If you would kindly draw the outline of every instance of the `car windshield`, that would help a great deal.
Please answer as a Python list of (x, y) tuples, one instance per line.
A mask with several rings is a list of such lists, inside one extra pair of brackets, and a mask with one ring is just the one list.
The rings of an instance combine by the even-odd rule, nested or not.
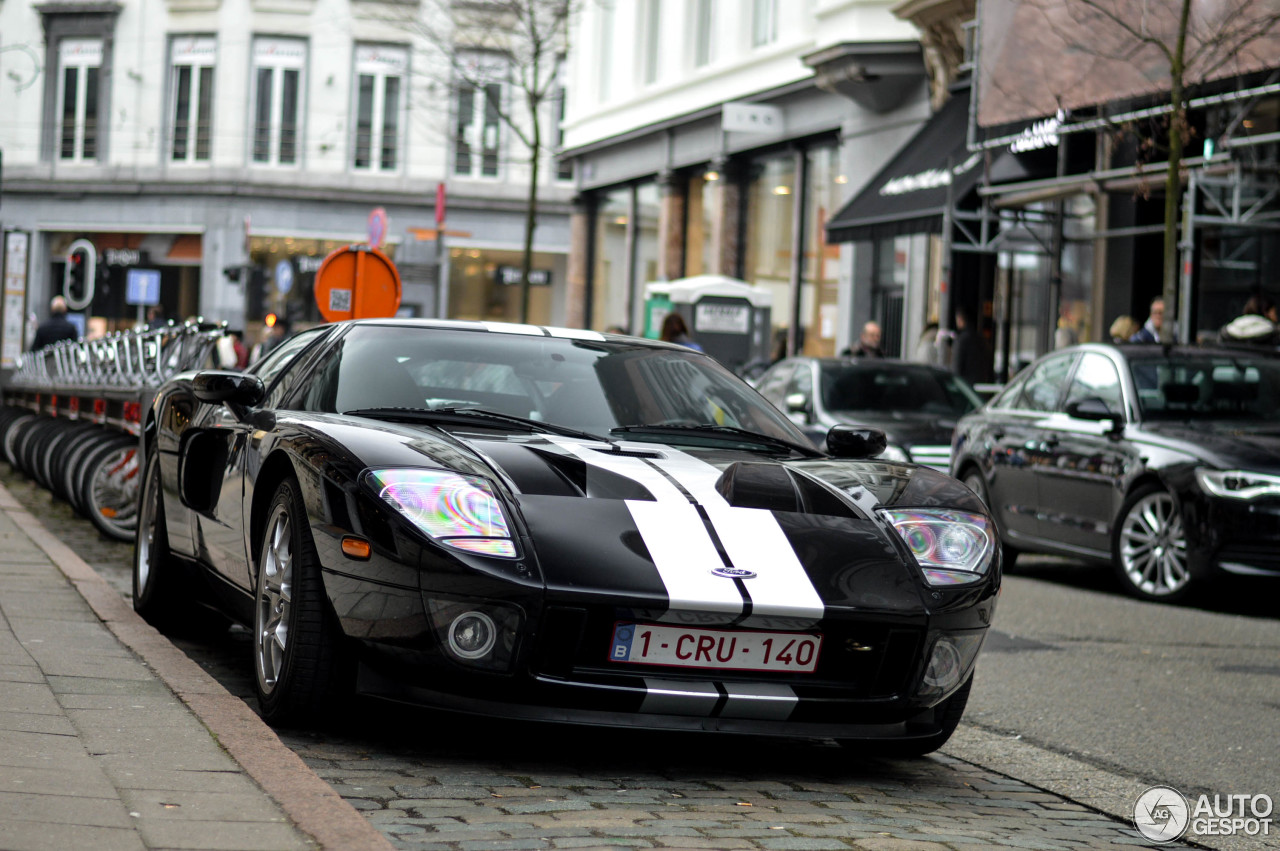
[(1143, 417), (1148, 420), (1227, 419), (1274, 419), (1280, 416), (1280, 359), (1241, 355), (1204, 353), (1185, 356), (1134, 358), (1130, 360), (1130, 367)]
[[(794, 425), (743, 381), (709, 357), (692, 352), (623, 341), (588, 340), (425, 327), (367, 325), (355, 327), (340, 340), (311, 378), (299, 406), (307, 410), (336, 413), (399, 408), (415, 410), (478, 408), (541, 423), (550, 423), (604, 437), (613, 429), (626, 426), (697, 425), (728, 426), (807, 447), (809, 441)], [(740, 443), (732, 434), (690, 430), (687, 441), (695, 444), (718, 440)], [(659, 437), (625, 433), (626, 439), (685, 442), (677, 430)], [(475, 418), (474, 426), (484, 428), (484, 420)]]
[(963, 380), (954, 375), (922, 366), (891, 362), (860, 363), (823, 364), (820, 371), (820, 390), (823, 406), (830, 411), (891, 411), (960, 416), (981, 406), (981, 400)]

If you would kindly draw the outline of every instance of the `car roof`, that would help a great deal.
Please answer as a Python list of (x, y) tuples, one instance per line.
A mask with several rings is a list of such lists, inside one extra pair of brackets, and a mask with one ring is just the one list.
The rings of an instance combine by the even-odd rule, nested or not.
[(671, 348), (679, 350), (692, 351), (686, 347), (662, 341), (626, 335), (600, 332), (594, 330), (496, 321), (405, 317), (388, 317), (348, 320), (335, 324), (346, 326), (376, 326), (488, 332), (533, 337), (549, 337), (603, 342), (612, 341), (644, 344), (659, 348)]

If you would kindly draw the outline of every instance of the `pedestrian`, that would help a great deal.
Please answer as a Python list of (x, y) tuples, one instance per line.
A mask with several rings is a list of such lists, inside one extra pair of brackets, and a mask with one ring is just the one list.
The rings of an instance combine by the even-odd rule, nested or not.
[(153, 330), (167, 327), (169, 323), (166, 317), (164, 307), (158, 304), (150, 307), (148, 311), (148, 320), (145, 326), (147, 330)]
[(1257, 294), (1248, 300), (1241, 315), (1222, 328), (1219, 338), (1224, 342), (1236, 342), (1270, 346), (1280, 345), (1280, 309), (1270, 297), (1264, 294)]
[(30, 350), (34, 352), (54, 343), (66, 340), (78, 340), (80, 335), (77, 326), (67, 319), (68, 304), (63, 296), (57, 295), (52, 298), (50, 304), (50, 317), (38, 325)]
[(682, 315), (673, 311), (667, 314), (663, 321), (660, 336), (661, 340), (682, 345), (699, 352), (704, 350), (691, 336), (687, 324)]
[(924, 363), (936, 364), (938, 360), (937, 342), (939, 327), (937, 321), (930, 321), (925, 327), (916, 343), (913, 360)]
[(1156, 343), (1161, 341), (1161, 330), (1163, 326), (1165, 304), (1163, 297), (1157, 296), (1151, 301), (1148, 318), (1142, 327), (1129, 338), (1130, 342), (1141, 343)]
[(1126, 314), (1117, 317), (1113, 322), (1109, 330), (1110, 337), (1112, 342), (1117, 344), (1129, 342), (1132, 337), (1138, 332), (1141, 326), (1130, 316)]
[(882, 328), (876, 321), (867, 321), (863, 327), (857, 345), (853, 347), (848, 347), (841, 352), (841, 356), (867, 358), (883, 358), (884, 354), (880, 346), (882, 338)]
[(955, 338), (953, 343), (951, 367), (953, 372), (972, 384), (988, 382), (992, 379), (992, 360), (989, 348), (978, 330), (972, 313), (966, 310), (956, 312), (955, 321)]

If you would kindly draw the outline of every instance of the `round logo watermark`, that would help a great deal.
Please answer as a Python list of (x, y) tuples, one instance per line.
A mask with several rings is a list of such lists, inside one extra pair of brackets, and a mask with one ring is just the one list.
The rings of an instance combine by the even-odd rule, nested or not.
[(1145, 791), (1137, 800), (1134, 806), (1133, 822), (1136, 829), (1147, 839), (1154, 842), (1163, 843), (1173, 842), (1182, 837), (1187, 830), (1190, 822), (1190, 806), (1186, 798), (1177, 790), (1167, 786), (1155, 786)]

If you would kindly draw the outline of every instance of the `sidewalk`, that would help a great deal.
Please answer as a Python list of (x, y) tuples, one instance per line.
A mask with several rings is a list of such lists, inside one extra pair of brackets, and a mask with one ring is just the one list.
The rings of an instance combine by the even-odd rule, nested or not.
[(286, 851), (300, 849), (390, 849), (390, 843), (281, 742), (256, 714), (137, 616), (119, 594), (0, 487), (0, 850), (17, 851), (192, 849), (203, 851)]

